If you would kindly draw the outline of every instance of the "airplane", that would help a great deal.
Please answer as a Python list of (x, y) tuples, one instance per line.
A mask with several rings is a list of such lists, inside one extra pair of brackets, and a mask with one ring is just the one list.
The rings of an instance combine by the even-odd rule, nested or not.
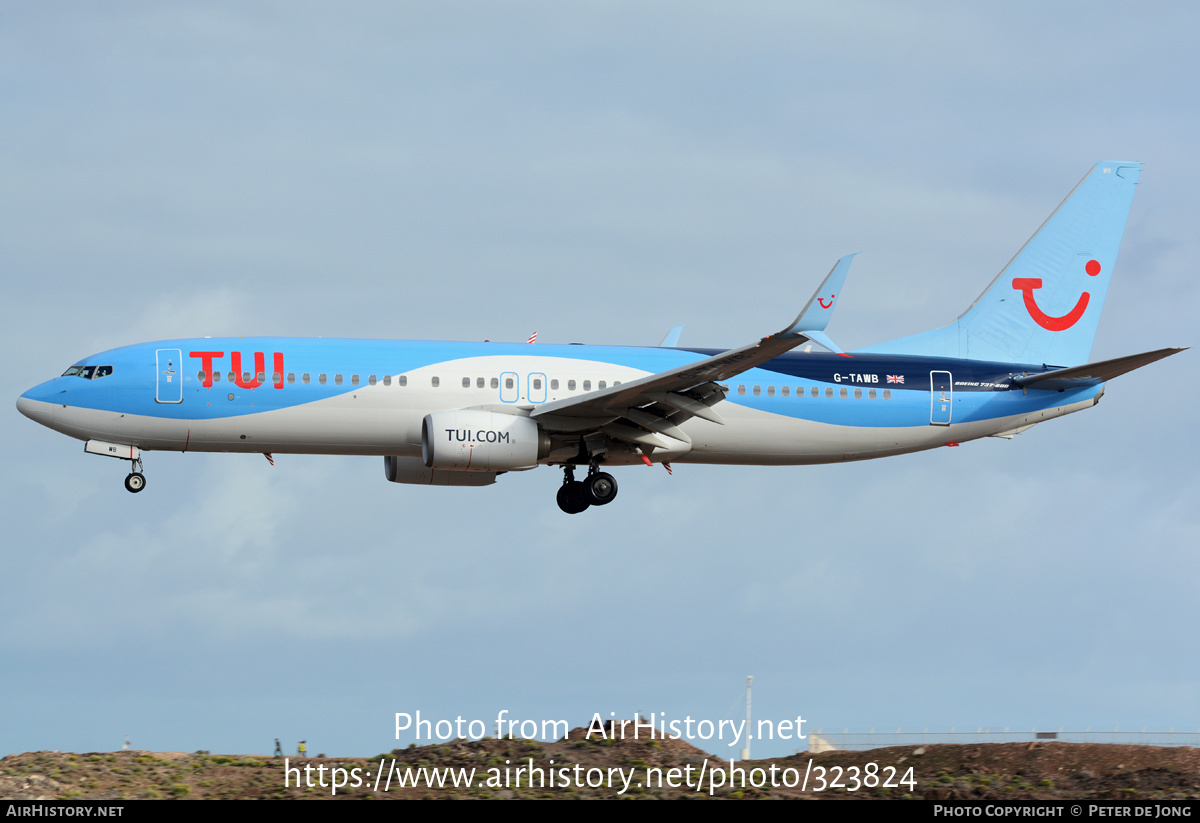
[[(1098, 362), (1087, 362), (1141, 168), (1137, 162), (1104, 161), (1092, 169), (966, 311), (947, 326), (850, 352), (842, 351), (824, 332), (839, 299), (853, 254), (839, 260), (793, 322), (780, 331), (730, 351), (678, 347), (678, 327), (657, 347), (287, 338), (276, 337), (168, 340), (121, 347), (86, 358), (17, 399), (23, 415), (85, 443), (85, 452), (131, 461), (125, 487), (132, 493), (146, 488), (142, 454), (151, 451), (264, 453), (344, 454), (382, 456), (387, 481), (448, 486), (489, 486), (502, 474), (551, 464), (564, 471), (556, 503), (570, 515), (613, 502), (619, 488), (609, 468), (625, 465), (682, 464), (799, 465), (870, 459), (947, 446), (991, 436), (1009, 438), (1039, 423), (1096, 405), (1112, 378), (1184, 350), (1169, 348)], [(587, 467), (585, 479), (575, 479), (575, 467)]]

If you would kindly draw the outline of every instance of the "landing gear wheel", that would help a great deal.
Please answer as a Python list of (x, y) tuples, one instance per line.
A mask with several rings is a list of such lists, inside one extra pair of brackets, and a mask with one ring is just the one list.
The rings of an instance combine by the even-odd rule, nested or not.
[(144, 475), (139, 472), (131, 472), (125, 479), (124, 484), (126, 489), (132, 493), (137, 493), (143, 490), (147, 484)]
[(569, 482), (560, 487), (556, 499), (561, 510), (569, 514), (574, 514), (583, 512), (591, 505), (583, 484), (578, 482)]
[(612, 475), (605, 472), (595, 472), (587, 477), (583, 484), (589, 500), (592, 505), (604, 505), (615, 499), (618, 489), (615, 479)]
[(568, 463), (564, 467), (564, 474), (563, 483), (558, 492), (556, 499), (559, 506), (562, 511), (569, 514), (576, 514), (585, 511), (591, 504), (590, 495), (586, 492), (585, 484), (574, 480), (574, 466)]

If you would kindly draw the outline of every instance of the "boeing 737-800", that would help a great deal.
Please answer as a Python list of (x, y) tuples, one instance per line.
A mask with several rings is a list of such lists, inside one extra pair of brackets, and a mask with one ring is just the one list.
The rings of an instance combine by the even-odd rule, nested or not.
[[(964, 314), (948, 326), (849, 353), (842, 352), (824, 333), (851, 263), (841, 258), (795, 320), (784, 329), (740, 348), (721, 351), (670, 346), (646, 347), (276, 338), (182, 339), (132, 345), (88, 357), (19, 397), (18, 409), (32, 420), (85, 442), (85, 451), (132, 461), (125, 485), (133, 493), (145, 488), (141, 454), (146, 451), (298, 453), (382, 456), (388, 481), (461, 487), (490, 485), (499, 475), (547, 464), (564, 468), (557, 504), (570, 514), (613, 501), (618, 487), (609, 467), (641, 463), (812, 464), (883, 457), (1024, 431), (1037, 423), (1094, 406), (1111, 378), (1183, 350), (1171, 348), (1090, 364), (1088, 359), (1140, 170), (1138, 162), (1102, 162), (1093, 168)], [(575, 467), (587, 467), (584, 480), (575, 480)]]

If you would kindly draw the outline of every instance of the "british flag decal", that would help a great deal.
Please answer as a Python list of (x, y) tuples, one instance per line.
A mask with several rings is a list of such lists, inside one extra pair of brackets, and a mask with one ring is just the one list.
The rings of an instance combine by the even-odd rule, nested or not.
[(887, 383), (896, 384), (904, 384), (904, 375), (886, 375)]

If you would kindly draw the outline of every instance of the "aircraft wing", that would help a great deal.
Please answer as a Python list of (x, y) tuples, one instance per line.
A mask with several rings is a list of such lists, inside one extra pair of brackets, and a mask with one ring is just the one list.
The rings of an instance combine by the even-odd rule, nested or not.
[(565, 431), (601, 430), (620, 440), (664, 448), (675, 447), (660, 436), (690, 444), (690, 439), (678, 429), (678, 424), (694, 416), (720, 424), (725, 422), (711, 407), (725, 398), (725, 390), (718, 384), (766, 362), (816, 337), (825, 338), (821, 332), (827, 324), (853, 254), (839, 260), (808, 304), (788, 327), (753, 343), (657, 374), (650, 375), (593, 392), (540, 405), (530, 415), (550, 430)]
[(1185, 350), (1187, 347), (1174, 347), (1103, 361), (1031, 375), (1020, 375), (1012, 378), (1016, 384), (1027, 389), (1052, 390), (1063, 390), (1095, 385)]

